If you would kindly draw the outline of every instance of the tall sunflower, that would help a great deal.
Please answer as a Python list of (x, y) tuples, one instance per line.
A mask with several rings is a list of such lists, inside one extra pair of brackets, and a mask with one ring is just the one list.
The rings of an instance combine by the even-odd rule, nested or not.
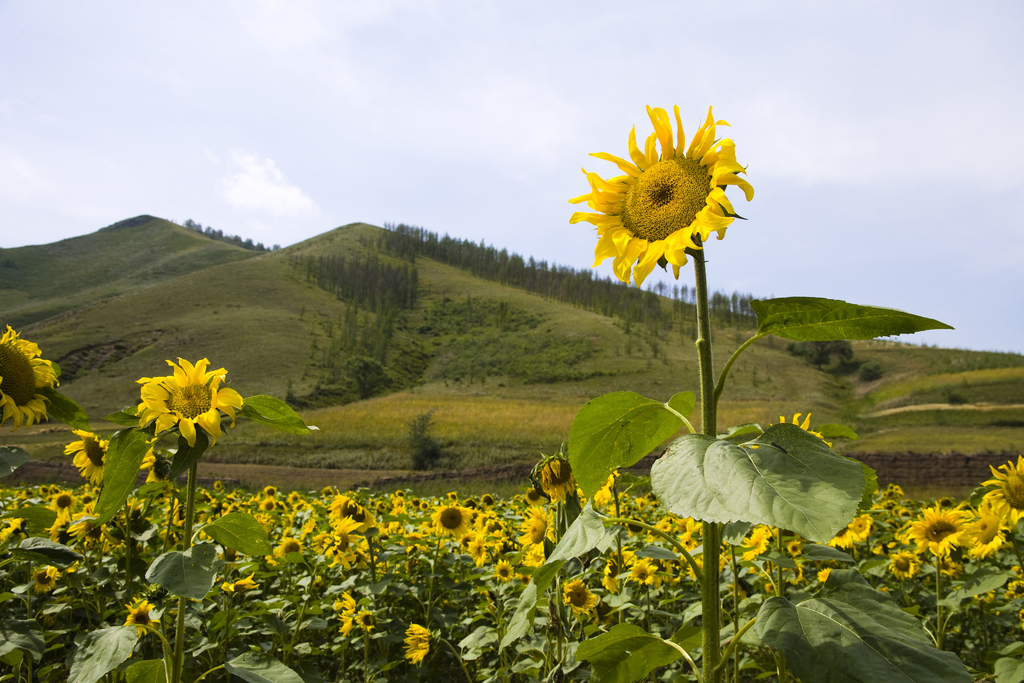
[(19, 338), (19, 334), (8, 325), (6, 331), (0, 338), (0, 407), (2, 411), (0, 418), (0, 425), (11, 419), (15, 430), (23, 424), (29, 426), (47, 417), (45, 398), (38, 390), (47, 387), (51, 388), (57, 385), (57, 370), (54, 364), (40, 358), (41, 352), (36, 344)]
[(556, 502), (564, 502), (569, 494), (575, 492), (576, 482), (569, 463), (567, 459), (557, 456), (547, 460), (541, 468), (541, 481), (544, 492)]
[(916, 542), (919, 553), (927, 549), (937, 556), (946, 557), (954, 547), (961, 546), (969, 514), (957, 508), (943, 512), (940, 505), (936, 504), (932, 507), (923, 509), (921, 518), (911, 524), (908, 537)]
[(1019, 456), (1016, 465), (1011, 461), (997, 469), (990, 466), (994, 478), (984, 482), (983, 486), (996, 487), (984, 496), (984, 500), (991, 505), (1012, 527), (1024, 516), (1024, 457)]
[(467, 510), (457, 505), (438, 506), (432, 517), (435, 533), (441, 536), (447, 535), (456, 538), (461, 538), (469, 529), (470, 516)]
[(672, 124), (665, 109), (646, 107), (655, 131), (647, 138), (643, 152), (637, 147), (635, 125), (629, 134), (628, 147), (632, 163), (607, 153), (595, 153), (590, 155), (613, 163), (626, 174), (606, 180), (583, 169), (591, 188), (591, 193), (571, 199), (570, 203), (585, 203), (599, 213), (576, 212), (569, 223), (589, 222), (596, 226), (599, 239), (595, 252), (595, 266), (613, 257), (613, 269), (618, 279), (628, 283), (631, 275), (638, 288), (657, 264), (672, 264), (675, 276), (687, 261), (685, 249), (700, 249), (713, 231), (722, 239), (727, 228), (737, 216), (723, 189), (729, 185), (739, 185), (749, 202), (755, 194), (752, 186), (738, 175), (746, 171), (735, 159), (735, 144), (729, 139), (716, 140), (716, 125), (730, 125), (722, 120), (715, 121), (711, 107), (706, 118), (687, 147), (678, 106), (674, 106), (674, 112), (678, 135), (674, 145)]
[(411, 663), (418, 666), (429, 653), (430, 645), (430, 632), (426, 627), (416, 624), (411, 624), (406, 631), (405, 646), (405, 658)]
[(207, 372), (208, 359), (203, 359), (194, 364), (179, 357), (178, 363), (166, 361), (173, 369), (173, 374), (169, 376), (140, 378), (137, 382), (143, 385), (141, 391), (142, 402), (138, 407), (140, 426), (144, 427), (155, 420), (157, 433), (170, 429), (176, 425), (190, 446), (195, 446), (197, 424), (208, 434), (212, 446), (221, 434), (221, 410), (229, 417), (234, 425), (235, 409), (242, 408), (243, 398), (231, 388), (217, 389), (228, 371), (222, 368)]
[(100, 438), (91, 432), (76, 429), (72, 432), (81, 438), (65, 446), (65, 455), (73, 455), (73, 464), (79, 469), (81, 476), (97, 486), (103, 482), (103, 471), (106, 453), (109, 441)]

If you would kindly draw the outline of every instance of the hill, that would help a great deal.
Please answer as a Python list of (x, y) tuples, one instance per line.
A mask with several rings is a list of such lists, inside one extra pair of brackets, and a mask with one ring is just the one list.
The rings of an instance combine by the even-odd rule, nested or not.
[[(323, 431), (311, 438), (287, 437), (247, 424), (238, 428), (209, 455), (223, 462), (392, 471), (409, 468), (408, 424), (423, 417), (453, 465), (476, 466), (518, 461), (558, 449), (581, 403), (609, 391), (630, 390), (665, 401), (677, 391), (698, 389), (693, 308), (683, 287), (662, 295), (592, 278), (590, 273), (537, 262), (484, 245), (398, 226), (348, 225), (274, 252), (253, 252), (207, 238), (163, 220), (141, 216), (85, 236), (49, 245), (0, 250), (0, 324), (12, 324), (63, 367), (62, 390), (83, 405), (99, 428), (102, 416), (138, 399), (137, 378), (162, 373), (165, 359), (208, 357), (215, 367), (227, 367), (230, 385), (244, 395), (263, 393), (285, 397)], [(720, 409), (720, 425), (777, 422), (780, 415), (814, 412), (813, 423), (842, 422), (862, 433), (861, 441), (836, 443), (843, 451), (1000, 452), (1024, 449), (1024, 356), (921, 347), (886, 341), (853, 342), (851, 356), (816, 365), (788, 350), (785, 340), (770, 338), (750, 349), (734, 369)], [(714, 329), (717, 368), (754, 329), (747, 296), (718, 293)], [(0, 442), (24, 444), (37, 457), (59, 458), (66, 436), (45, 425), (25, 431), (0, 430)]]

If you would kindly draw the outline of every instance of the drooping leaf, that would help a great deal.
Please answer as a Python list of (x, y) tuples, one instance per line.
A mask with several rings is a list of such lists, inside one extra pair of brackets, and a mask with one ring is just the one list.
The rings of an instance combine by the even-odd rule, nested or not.
[(263, 526), (251, 515), (247, 513), (234, 512), (229, 513), (202, 527), (202, 531), (219, 543), (229, 548), (247, 555), (264, 556), (271, 553), (272, 549)]
[(600, 515), (593, 509), (592, 502), (588, 502), (572, 525), (567, 530), (546, 561), (547, 563), (566, 560), (583, 555), (598, 546), (607, 533)]
[(762, 605), (754, 629), (763, 642), (784, 652), (789, 666), (800, 680), (827, 683), (850, 683), (854, 681), (905, 681), (917, 683), (968, 683), (973, 679), (956, 655), (936, 649), (917, 619), (901, 610), (890, 597), (871, 588), (855, 569), (831, 571), (824, 587), (813, 597), (795, 605), (782, 597), (771, 597)]
[(294, 671), (270, 655), (262, 652), (247, 652), (225, 663), (225, 669), (231, 674), (239, 677), (248, 683), (303, 683), (303, 679)]
[(87, 431), (91, 430), (87, 414), (76, 402), (60, 393), (51, 387), (43, 387), (37, 390), (48, 400), (47, 413), (48, 415), (65, 423), (74, 428)]
[(723, 531), (722, 540), (730, 545), (737, 546), (741, 545), (743, 540), (752, 525), (747, 522), (732, 522), (725, 525)]
[(509, 622), (508, 627), (500, 645), (501, 650), (520, 639), (532, 630), (539, 596), (550, 584), (565, 561), (561, 560), (544, 564), (534, 572), (529, 583), (520, 595), (520, 600), (517, 608)]
[(838, 438), (844, 438), (852, 440), (858, 440), (859, 436), (854, 430), (844, 425), (828, 423), (819, 426), (815, 429), (822, 437), (827, 439)]
[(222, 563), (218, 560), (215, 547), (211, 544), (204, 543), (193, 546), (185, 551), (173, 551), (162, 554), (153, 561), (145, 575), (148, 581), (162, 586), (175, 596), (201, 600), (209, 593), (215, 581), (217, 572)]
[(137, 408), (134, 406), (126, 406), (121, 410), (105, 417), (104, 420), (126, 427), (133, 427), (139, 425), (139, 418), (137, 414)]
[(764, 431), (758, 423), (746, 423), (729, 428), (726, 432), (724, 432), (718, 435), (718, 439), (727, 439), (749, 435), (759, 435)]
[(590, 499), (606, 482), (608, 477), (619, 467), (631, 466), (675, 433), (683, 423), (661, 403), (632, 392), (614, 392), (591, 400), (582, 407), (574, 418), (570, 431), (568, 446), (570, 465), (584, 496)]
[(576, 658), (591, 662), (592, 668), (591, 680), (595, 683), (628, 683), (642, 678), (659, 666), (667, 666), (683, 656), (677, 647), (633, 624), (615, 624), (608, 632), (582, 642), (577, 649)]
[(244, 399), (242, 409), (237, 414), (288, 433), (299, 434), (308, 434), (314, 430), (318, 430), (316, 426), (307, 425), (285, 402), (270, 396), (256, 395)]
[(30, 654), (34, 661), (40, 661), (45, 651), (45, 644), (43, 630), (39, 623), (33, 619), (23, 620), (5, 619), (0, 622), (0, 656), (4, 656), (14, 651), (19, 650)]
[(84, 556), (64, 545), (39, 537), (31, 537), (23, 540), (15, 552), (26, 553), (40, 557), (47, 563), (62, 567), (68, 566), (77, 561), (84, 559)]
[(2, 446), (0, 449), (0, 479), (9, 476), (18, 468), (30, 459), (29, 453), (19, 448), (8, 446)]
[(668, 452), (652, 466), (652, 486), (657, 496), (675, 515), (722, 523), (741, 521), (789, 529), (811, 540), (825, 543), (852, 520), (858, 509), (864, 486), (864, 474), (860, 464), (834, 454), (822, 440), (791, 424), (777, 424), (753, 441), (740, 445), (702, 435), (686, 435), (673, 442)]
[(834, 341), (848, 339), (866, 339), (912, 333), (935, 329), (954, 329), (945, 323), (893, 309), (852, 304), (839, 300), (810, 297), (788, 297), (766, 300), (752, 300), (751, 305), (758, 317), (758, 334), (771, 334), (798, 341)]
[(182, 474), (188, 471), (199, 459), (209, 446), (209, 437), (203, 429), (196, 429), (194, 446), (190, 446), (184, 436), (179, 436), (177, 448), (167, 478), (172, 481)]
[(809, 560), (823, 562), (832, 561), (836, 561), (848, 563), (854, 563), (855, 561), (853, 557), (847, 553), (829, 546), (825, 545), (810, 543), (812, 544), (805, 544), (802, 549), (802, 556)]
[(130, 656), (138, 638), (138, 633), (134, 624), (104, 628), (87, 634), (71, 656), (68, 683), (94, 683), (125, 661)]
[(110, 520), (121, 508), (135, 485), (138, 472), (145, 454), (149, 450), (148, 436), (137, 428), (116, 431), (110, 440), (107, 451), (103, 475), (103, 488), (95, 512), (98, 524), (103, 524)]
[(1008, 580), (1017, 576), (1011, 571), (998, 569), (991, 567), (981, 567), (968, 576), (960, 587), (951, 592), (946, 599), (952, 605), (958, 605), (960, 601), (990, 592), (1000, 587)]
[(0, 515), (0, 519), (11, 519), (18, 518), (25, 519), (28, 524), (29, 533), (42, 533), (54, 525), (57, 513), (44, 506), (28, 506), (9, 510)]
[(672, 551), (661, 546), (653, 545), (648, 545), (635, 553), (637, 557), (663, 560), (676, 561), (680, 558)]
[(167, 673), (165, 667), (164, 660), (160, 659), (154, 660), (145, 660), (137, 662), (128, 667), (124, 672), (127, 683), (167, 683), (168, 679)]

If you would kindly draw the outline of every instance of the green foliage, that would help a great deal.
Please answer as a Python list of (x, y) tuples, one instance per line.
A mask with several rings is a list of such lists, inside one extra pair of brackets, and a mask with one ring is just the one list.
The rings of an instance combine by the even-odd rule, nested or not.
[(605, 633), (582, 642), (576, 652), (577, 658), (590, 661), (593, 667), (592, 681), (596, 683), (626, 683), (642, 679), (656, 668), (669, 665), (683, 656), (678, 647), (632, 624), (616, 624)]
[(45, 651), (45, 646), (43, 630), (39, 623), (34, 619), (19, 620), (15, 619), (2, 619), (0, 623), (0, 657), (4, 657), (15, 651), (22, 651), (29, 654), (35, 662), (40, 661)]
[(190, 446), (185, 437), (179, 434), (177, 448), (167, 477), (172, 480), (185, 473), (197, 462), (210, 445), (210, 439), (203, 429), (196, 429), (194, 445)]
[(790, 297), (776, 299), (751, 301), (751, 306), (758, 315), (758, 334), (771, 334), (798, 341), (832, 341), (848, 339), (866, 339), (912, 333), (933, 329), (954, 329), (944, 323), (893, 309), (857, 305), (838, 300), (809, 297)]
[(496, 328), (504, 332), (513, 332), (536, 328), (543, 319), (539, 316), (501, 300), (495, 300), (467, 295), (465, 299), (454, 300), (443, 294), (439, 299), (433, 300), (423, 312), (423, 321), (417, 330), (420, 334), (432, 336), (451, 334), (459, 335), (483, 328)]
[(147, 434), (139, 429), (124, 429), (117, 432), (111, 437), (108, 447), (103, 475), (103, 488), (96, 508), (97, 524), (106, 523), (119, 511), (135, 486), (137, 475), (144, 457), (150, 446)]
[(836, 340), (832, 341), (789, 342), (785, 349), (794, 356), (805, 358), (808, 362), (820, 369), (831, 362), (832, 355), (836, 355), (842, 362), (850, 362), (854, 356), (852, 346), (848, 340)]
[(593, 341), (583, 337), (528, 334), (508, 334), (490, 333), (452, 339), (439, 349), (433, 377), (459, 381), (489, 376), (502, 375), (523, 379), (527, 383), (548, 383), (583, 380), (600, 374), (604, 371), (584, 371), (576, 369), (577, 365), (594, 354), (596, 347)]
[(272, 550), (265, 530), (251, 514), (238, 512), (230, 512), (202, 527), (202, 531), (215, 541), (231, 549), (244, 554), (254, 556), (264, 556), (270, 554)]
[(225, 669), (231, 674), (237, 676), (248, 683), (303, 683), (303, 679), (295, 672), (270, 655), (262, 652), (247, 652), (225, 663)]
[(861, 365), (858, 374), (859, 379), (863, 382), (871, 382), (882, 378), (884, 374), (881, 364), (876, 361), (868, 361)]
[(354, 384), (360, 399), (366, 399), (373, 395), (385, 384), (386, 376), (383, 365), (374, 359), (363, 356), (352, 356), (345, 359), (343, 367), (346, 374)]
[(85, 558), (85, 557), (66, 546), (47, 539), (36, 537), (30, 537), (22, 541), (15, 553), (20, 556), (29, 558), (39, 562), (51, 564), (62, 567), (66, 567)]
[(0, 449), (0, 478), (9, 476), (18, 468), (30, 459), (29, 453), (19, 448), (7, 446), (2, 446)]
[(153, 561), (146, 573), (146, 578), (149, 582), (166, 588), (168, 592), (175, 596), (201, 600), (209, 593), (216, 579), (217, 571), (223, 563), (217, 559), (217, 552), (215, 546), (206, 543), (196, 545), (184, 551), (173, 551), (162, 554)]
[(917, 619), (900, 609), (889, 596), (871, 588), (855, 569), (833, 571), (822, 589), (812, 598), (796, 604), (782, 597), (770, 597), (761, 608), (755, 630), (761, 641), (784, 652), (788, 665), (801, 680), (834, 683), (901, 680), (923, 683), (968, 682), (973, 679), (955, 654), (935, 649)]
[(305, 435), (318, 428), (306, 424), (285, 402), (270, 396), (257, 395), (243, 398), (243, 406), (238, 415), (272, 427), (279, 431), (301, 435)]
[(125, 661), (131, 654), (138, 639), (136, 627), (127, 625), (104, 628), (87, 634), (72, 655), (68, 683), (94, 683)]
[(155, 660), (146, 660), (136, 662), (123, 671), (127, 683), (167, 683), (169, 680), (165, 666), (165, 662), (161, 659)]
[(47, 410), (48, 415), (61, 421), (76, 429), (89, 431), (90, 427), (87, 414), (78, 404), (50, 387), (43, 387), (39, 391), (46, 399), (48, 403)]
[(409, 433), (408, 444), (412, 452), (411, 457), (413, 470), (424, 470), (429, 469), (438, 461), (442, 454), (442, 449), (440, 444), (430, 433), (433, 423), (432, 415), (433, 410), (419, 415), (407, 424)]

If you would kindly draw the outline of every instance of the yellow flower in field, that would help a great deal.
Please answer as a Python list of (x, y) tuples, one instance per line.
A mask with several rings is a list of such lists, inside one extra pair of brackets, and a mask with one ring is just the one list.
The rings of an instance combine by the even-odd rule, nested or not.
[(554, 530), (547, 512), (543, 508), (535, 506), (530, 508), (521, 526), (522, 535), (519, 540), (522, 546), (543, 544), (546, 537), (553, 539)]
[(332, 525), (336, 525), (344, 518), (350, 518), (358, 524), (357, 531), (361, 533), (374, 526), (376, 522), (373, 516), (366, 508), (347, 496), (339, 495), (334, 498), (331, 504), (329, 518)]
[(135, 625), (140, 637), (148, 630), (154, 628), (154, 624), (160, 621), (152, 619), (150, 612), (154, 609), (154, 605), (145, 600), (139, 600), (132, 604), (125, 605), (129, 610), (129, 615), (126, 620), (124, 625)]
[(912, 523), (909, 532), (909, 538), (916, 542), (919, 553), (927, 549), (934, 554), (941, 557), (947, 556), (953, 548), (961, 545), (963, 532), (965, 531), (968, 514), (958, 508), (942, 513), (940, 504), (936, 504), (934, 507), (922, 509), (922, 518)]
[(33, 576), (33, 583), (31, 590), (36, 593), (51, 592), (56, 586), (56, 581), (61, 575), (60, 571), (55, 567), (51, 566), (36, 571)]
[(529, 546), (523, 557), (523, 565), (530, 567), (540, 567), (546, 562), (546, 553), (544, 543), (540, 543), (535, 545)]
[(587, 613), (595, 607), (597, 603), (597, 598), (589, 590), (586, 585), (582, 580), (576, 579), (567, 582), (563, 587), (563, 605), (569, 606), (578, 617)]
[(75, 429), (73, 433), (81, 438), (65, 446), (65, 455), (73, 455), (73, 463), (79, 470), (82, 477), (97, 485), (102, 484), (105, 457), (109, 441), (101, 439), (97, 436), (87, 431)]
[(432, 517), (435, 533), (443, 536), (447, 535), (455, 538), (459, 538), (465, 534), (469, 528), (469, 511), (457, 505), (447, 505), (438, 507)]
[(51, 362), (39, 358), (41, 352), (36, 344), (19, 338), (19, 334), (8, 325), (6, 331), (0, 338), (0, 406), (2, 410), (0, 425), (11, 420), (15, 429), (36, 423), (47, 417), (46, 398), (37, 390), (45, 388), (53, 388), (58, 384), (55, 366)]
[(851, 525), (848, 524), (837, 532), (834, 538), (829, 541), (828, 545), (832, 547), (842, 548), (846, 549), (851, 548), (858, 539), (852, 530)]
[(57, 490), (59, 491), (51, 496), (49, 508), (57, 513), (56, 525), (62, 525), (71, 521), (73, 511), (76, 501), (75, 497), (70, 490)]
[(1020, 518), (1024, 516), (1024, 457), (1019, 456), (1016, 465), (1011, 461), (997, 469), (990, 466), (994, 478), (984, 482), (982, 486), (992, 486), (997, 487), (985, 495), (984, 500), (990, 503), (1011, 526), (1015, 526)]
[(655, 568), (647, 558), (641, 558), (633, 563), (630, 573), (630, 579), (635, 582), (640, 584), (644, 584), (649, 586), (654, 584), (656, 579), (656, 572)]
[(368, 633), (374, 629), (375, 625), (374, 614), (370, 611), (361, 609), (355, 617), (355, 623), (364, 631)]
[(1002, 518), (990, 505), (983, 503), (982, 507), (977, 518), (966, 526), (964, 533), (964, 545), (968, 547), (969, 555), (974, 558), (984, 558), (995, 554), (1005, 543), (1005, 533), (1007, 529)]
[(276, 558), (283, 558), (291, 553), (297, 553), (301, 554), (303, 551), (303, 545), (299, 540), (289, 537), (285, 537), (274, 550), (273, 555)]
[(249, 576), (234, 582), (224, 582), (221, 587), (225, 592), (241, 592), (258, 588), (258, 584), (253, 581), (254, 573), (249, 575)]
[(803, 550), (803, 541), (798, 538), (787, 541), (785, 544), (786, 549), (790, 556), (795, 557), (801, 555)]
[(576, 488), (576, 482), (568, 460), (557, 456), (548, 460), (544, 465), (541, 471), (541, 483), (545, 493), (555, 502), (564, 502), (569, 494), (574, 493)]
[(430, 646), (430, 633), (428, 629), (423, 626), (416, 624), (411, 624), (406, 631), (405, 646), (405, 658), (412, 664), (419, 665), (429, 652)]
[(963, 572), (963, 564), (954, 561), (947, 557), (943, 557), (940, 561), (940, 569), (942, 573), (953, 578), (960, 576)]
[(5, 543), (15, 534), (20, 534), (27, 535), (27, 520), (20, 518), (12, 518), (7, 521), (7, 525), (2, 529), (0, 529), (0, 543)]
[(817, 580), (821, 583), (825, 583), (827, 580), (833, 568), (827, 568), (822, 570), (817, 573)]
[(469, 555), (473, 558), (475, 566), (482, 567), (487, 562), (487, 545), (484, 539), (479, 536), (474, 536), (470, 542), (468, 549)]
[(494, 575), (497, 580), (502, 583), (508, 583), (514, 578), (515, 574), (513, 566), (508, 562), (504, 560), (499, 560), (495, 567)]
[(140, 426), (144, 427), (155, 420), (157, 434), (176, 426), (191, 447), (196, 444), (196, 426), (201, 427), (209, 436), (212, 446), (221, 434), (221, 411), (228, 415), (234, 427), (235, 409), (242, 409), (243, 398), (231, 388), (218, 389), (227, 372), (224, 368), (207, 372), (208, 359), (202, 359), (193, 366), (189, 361), (179, 358), (177, 363), (166, 361), (173, 369), (173, 374), (169, 376), (140, 378), (137, 382), (143, 385), (141, 391), (142, 402), (138, 406)]
[(638, 148), (634, 127), (628, 139), (629, 153), (633, 163), (606, 153), (596, 153), (591, 156), (615, 163), (626, 175), (604, 180), (595, 173), (584, 172), (591, 187), (591, 193), (572, 199), (570, 203), (585, 202), (598, 213), (574, 212), (569, 223), (587, 221), (596, 226), (599, 239), (595, 252), (595, 266), (614, 256), (613, 269), (619, 280), (629, 283), (631, 273), (638, 288), (659, 262), (672, 264), (675, 276), (687, 261), (685, 249), (700, 249), (713, 231), (721, 240), (736, 215), (724, 189), (729, 183), (741, 186), (748, 201), (753, 198), (754, 190), (739, 174), (746, 170), (736, 162), (734, 144), (730, 139), (716, 140), (716, 125), (729, 125), (724, 121), (715, 121), (710, 107), (706, 119), (687, 148), (678, 106), (674, 108), (679, 141), (674, 146), (672, 125), (665, 109), (647, 107), (655, 131), (646, 141), (643, 152)]
[(900, 551), (890, 556), (889, 569), (895, 577), (901, 580), (906, 580), (916, 576), (920, 569), (921, 563), (920, 559), (915, 553), (908, 551)]
[(850, 532), (858, 542), (864, 542), (869, 538), (873, 527), (873, 521), (869, 515), (861, 515), (856, 517), (850, 522), (849, 527)]
[(543, 497), (532, 487), (528, 489), (524, 495), (524, 499), (527, 505), (533, 506), (541, 504), (543, 501)]
[(766, 526), (758, 525), (749, 538), (745, 538), (742, 542), (742, 547), (749, 549), (742, 556), (741, 560), (749, 561), (766, 552), (773, 537), (772, 529)]

